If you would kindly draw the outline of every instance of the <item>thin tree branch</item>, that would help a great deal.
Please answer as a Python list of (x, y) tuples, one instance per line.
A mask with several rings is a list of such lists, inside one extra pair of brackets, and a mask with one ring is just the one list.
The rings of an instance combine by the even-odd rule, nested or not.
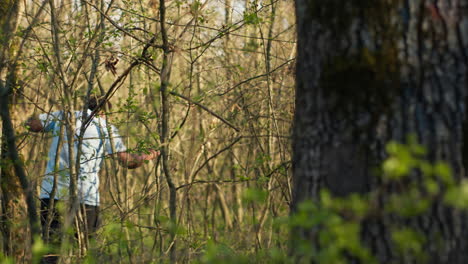
[(228, 93), (238, 87), (253, 80), (264, 77), (268, 76), (273, 73), (279, 69), (280, 69), (286, 65), (290, 64), (293, 61), (295, 61), (295, 57), (294, 59), (290, 59), (280, 65), (272, 70), (266, 73), (252, 77), (238, 83), (232, 87), (227, 89), (227, 90), (222, 93), (217, 94), (218, 96), (222, 96)]
[(141, 39), (124, 28), (120, 26), (111, 18), (101, 10), (95, 5), (86, 0), (81, 0), (86, 3), (92, 7), (97, 11), (116, 28), (121, 31), (125, 34), (138, 41), (142, 43), (151, 43), (152, 47), (159, 48), (163, 49), (163, 46), (159, 45), (155, 45), (154, 42), (150, 41), (150, 42)]
[(232, 142), (227, 146), (220, 150), (216, 153), (207, 159), (205, 161), (194, 173), (192, 176), (192, 179), (195, 179), (196, 175), (207, 165), (209, 161), (213, 159), (219, 155), (223, 152), (229, 149), (238, 142), (242, 139), (242, 136), (239, 136)]
[(240, 132), (240, 129), (239, 129), (228, 121), (219, 115), (209, 109), (201, 104), (197, 102), (174, 91), (173, 91), (168, 92), (172, 95), (176, 96), (185, 100), (192, 104), (196, 105), (217, 118), (224, 123), (233, 129), (237, 132)]

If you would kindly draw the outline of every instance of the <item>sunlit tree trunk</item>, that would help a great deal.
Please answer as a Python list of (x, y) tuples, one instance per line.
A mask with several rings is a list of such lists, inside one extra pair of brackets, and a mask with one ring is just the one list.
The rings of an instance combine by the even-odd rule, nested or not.
[[(384, 147), (391, 140), (405, 142), (406, 135), (413, 134), (427, 148), (429, 161), (442, 160), (451, 165), (458, 180), (466, 175), (462, 161), (463, 127), (466, 90), (466, 26), (461, 22), (466, 20), (464, 9), (466, 1), (426, 1), (344, 1), (332, 0), (316, 1), (296, 0), (298, 42), (296, 98), (296, 108), (294, 124), (293, 151), (294, 188), (292, 210), (297, 212), (299, 203), (308, 199), (318, 201), (321, 190), (328, 189), (336, 196), (344, 196), (355, 192), (366, 193), (379, 186), (379, 177), (372, 173), (372, 169), (380, 165), (385, 156)], [(417, 261), (409, 256), (400, 255), (392, 244), (391, 227), (409, 226), (426, 235), (423, 251), (427, 256), (427, 263), (464, 263), (468, 262), (466, 220), (457, 210), (449, 208), (437, 200), (425, 215), (411, 219), (389, 218), (385, 219), (371, 218), (362, 222), (362, 240), (381, 263), (408, 263)], [(310, 241), (314, 240), (314, 231), (310, 229), (297, 229), (294, 234)], [(396, 191), (390, 188), (387, 193)], [(378, 203), (383, 206), (384, 200)]]
[[(33, 185), (26, 175), (23, 164), (23, 159), (20, 155), (16, 145), (17, 141), (16, 134), (16, 116), (12, 102), (13, 95), (18, 87), (18, 65), (17, 56), (20, 50), (19, 40), (15, 37), (23, 7), (21, 1), (4, 1), (0, 5), (0, 114), (2, 121), (0, 139), (0, 173), (1, 195), (1, 223), (3, 253), (14, 258), (16, 262), (30, 261), (30, 245), (34, 236), (39, 235), (39, 230), (37, 214), (33, 196)], [(27, 223), (29, 219), (29, 228)]]

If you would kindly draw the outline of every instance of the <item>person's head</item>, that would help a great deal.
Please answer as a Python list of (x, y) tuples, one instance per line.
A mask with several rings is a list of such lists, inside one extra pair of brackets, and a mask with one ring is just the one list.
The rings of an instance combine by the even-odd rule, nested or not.
[[(103, 96), (99, 97), (94, 95), (90, 95), (87, 105), (88, 109), (92, 111), (94, 111), (98, 106), (102, 104), (102, 103), (105, 99), (105, 96)], [(106, 104), (109, 111), (112, 107), (112, 104), (108, 101), (104, 104)], [(102, 105), (101, 110), (104, 110), (104, 106), (103, 107)]]

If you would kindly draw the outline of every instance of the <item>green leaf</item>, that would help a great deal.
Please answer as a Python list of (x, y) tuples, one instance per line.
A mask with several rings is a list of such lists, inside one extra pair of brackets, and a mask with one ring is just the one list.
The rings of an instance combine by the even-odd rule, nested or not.
[(447, 163), (441, 162), (437, 162), (434, 167), (434, 173), (439, 176), (441, 180), (443, 180), (444, 183), (450, 186), (454, 184), (453, 176), (451, 168), (449, 167)]
[(416, 231), (409, 228), (403, 228), (392, 231), (392, 239), (394, 243), (395, 248), (401, 252), (402, 254), (415, 256), (420, 257), (424, 254), (423, 249), (423, 245), (426, 239), (424, 234)]
[(454, 186), (448, 189), (444, 197), (444, 201), (449, 205), (462, 209), (467, 209), (468, 207), (468, 180), (464, 178), (458, 186)]
[(242, 197), (244, 202), (249, 203), (254, 203), (256, 202), (261, 203), (265, 203), (268, 196), (268, 192), (265, 190), (260, 189), (256, 188), (249, 188), (244, 192)]
[(261, 21), (261, 19), (256, 12), (245, 12), (244, 15), (244, 22), (247, 24), (256, 25), (260, 23)]
[(43, 243), (42, 239), (38, 236), (36, 236), (34, 240), (34, 243), (32, 247), (33, 259), (33, 263), (39, 263), (43, 255), (47, 253), (49, 249), (49, 247)]
[(408, 175), (411, 168), (407, 165), (410, 165), (395, 157), (391, 157), (384, 161), (383, 166), (384, 175), (389, 179), (398, 179)]

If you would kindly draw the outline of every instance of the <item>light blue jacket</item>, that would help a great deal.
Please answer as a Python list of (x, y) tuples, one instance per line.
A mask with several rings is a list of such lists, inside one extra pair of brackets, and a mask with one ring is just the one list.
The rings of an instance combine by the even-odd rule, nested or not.
[[(108, 124), (105, 119), (95, 115), (83, 135), (83, 141), (81, 146), (80, 167), (77, 184), (78, 186), (78, 195), (81, 203), (95, 206), (99, 206), (99, 179), (98, 174), (104, 157), (109, 154), (113, 153), (111, 145), (111, 138), (114, 145), (114, 152), (125, 152), (126, 148), (115, 126)], [(60, 128), (63, 117), (63, 111), (41, 114), (39, 116), (45, 132), (53, 132), (53, 137), (48, 156), (48, 160), (44, 178), (42, 182), (40, 198), (49, 198), (52, 192), (55, 173), (57, 176), (57, 184), (54, 199), (65, 200), (69, 197), (69, 184), (70, 180), (69, 163), (69, 156), (66, 131), (62, 137), (62, 143), (59, 151), (58, 164), (57, 170), (55, 170), (55, 163), (58, 147)], [(75, 111), (75, 132), (74, 157), (76, 160), (78, 139), (82, 122), (82, 111)], [(88, 116), (92, 112), (88, 110)]]

